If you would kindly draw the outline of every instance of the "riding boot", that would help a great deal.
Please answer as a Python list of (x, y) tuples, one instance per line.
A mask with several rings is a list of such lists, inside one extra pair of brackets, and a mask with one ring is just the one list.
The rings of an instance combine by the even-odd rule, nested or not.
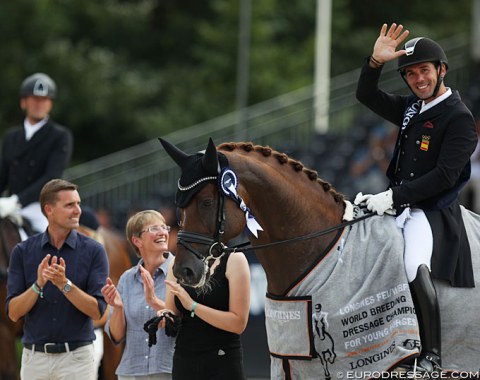
[(416, 278), (409, 284), (414, 304), (419, 325), (420, 334), (422, 349), (420, 356), (417, 360), (416, 366), (418, 371), (430, 373), (441, 369), (441, 324), (439, 304), (434, 284), (431, 277), (429, 268), (424, 263), (418, 267)]
[[(22, 226), (27, 235), (28, 236), (32, 236), (36, 234), (38, 232), (34, 230), (31, 223), (28, 219), (24, 218), (23, 219)], [(42, 231), (37, 231), (40, 232), (44, 232)]]

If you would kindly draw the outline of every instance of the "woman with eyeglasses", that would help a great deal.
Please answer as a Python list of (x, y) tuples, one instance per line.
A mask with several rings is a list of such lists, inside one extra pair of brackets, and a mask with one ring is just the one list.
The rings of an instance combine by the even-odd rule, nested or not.
[(157, 344), (150, 347), (148, 343), (148, 338), (143, 328), (144, 322), (156, 316), (156, 312), (165, 308), (165, 302), (166, 288), (165, 283), (168, 267), (174, 256), (168, 251), (168, 243), (170, 227), (165, 224), (165, 219), (159, 212), (152, 210), (145, 210), (137, 213), (129, 218), (126, 227), (126, 237), (140, 259), (137, 265), (127, 271), (121, 276), (117, 288), (109, 277), (102, 291), (105, 300), (111, 307), (109, 318), (105, 326), (106, 333), (115, 344), (125, 343), (125, 347), (121, 361), (116, 371), (119, 380), (156, 380), (171, 379), (174, 338), (159, 333)]

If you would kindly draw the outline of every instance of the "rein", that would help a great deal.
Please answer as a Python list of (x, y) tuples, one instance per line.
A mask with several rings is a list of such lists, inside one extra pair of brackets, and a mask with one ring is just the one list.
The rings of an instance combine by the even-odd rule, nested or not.
[[(284, 244), (288, 244), (307, 240), (326, 235), (332, 232), (339, 230), (376, 215), (375, 213), (369, 213), (355, 219), (338, 224), (324, 230), (318, 231), (305, 235), (284, 240), (268, 243), (256, 246), (248, 247), (252, 243), (248, 242), (242, 243), (232, 247), (228, 247), (219, 240), (224, 232), (225, 217), (224, 206), (224, 201), (225, 197), (221, 194), (219, 197), (217, 219), (217, 232), (214, 238), (200, 233), (190, 232), (179, 230), (177, 237), (177, 242), (193, 254), (200, 260), (204, 262), (222, 257), (226, 252), (235, 252), (242, 248), (247, 247), (243, 251), (250, 251), (267, 248)], [(209, 256), (204, 256), (193, 247), (189, 243), (204, 245), (210, 245), (208, 252)], [(217, 251), (219, 254), (215, 256), (214, 251)]]
[[(311, 239), (322, 236), (341, 229), (345, 227), (349, 226), (373, 216), (377, 214), (374, 213), (369, 213), (351, 221), (346, 221), (335, 226), (333, 226), (324, 230), (318, 231), (305, 235), (289, 239), (268, 243), (256, 246), (248, 247), (244, 251), (249, 251), (267, 248), (279, 245), (292, 243)], [(240, 248), (245, 247), (251, 244), (250, 242), (245, 242), (230, 248), (226, 246), (225, 251), (227, 252), (236, 252)]]

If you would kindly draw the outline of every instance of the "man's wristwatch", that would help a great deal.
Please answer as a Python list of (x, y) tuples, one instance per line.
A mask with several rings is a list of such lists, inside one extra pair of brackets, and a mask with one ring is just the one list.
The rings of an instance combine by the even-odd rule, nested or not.
[(63, 288), (63, 292), (66, 293), (70, 292), (70, 291), (72, 287), (72, 283), (68, 278), (67, 281)]

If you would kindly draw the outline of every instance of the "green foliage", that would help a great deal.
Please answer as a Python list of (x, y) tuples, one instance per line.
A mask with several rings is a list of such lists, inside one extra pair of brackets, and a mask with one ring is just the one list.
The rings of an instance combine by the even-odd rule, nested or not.
[[(237, 67), (240, 0), (101, 0), (95, 1), (73, 0), (16, 0), (0, 2), (0, 46), (2, 53), (0, 125), (0, 137), (9, 126), (21, 124), (22, 116), (18, 104), (18, 91), (21, 81), (29, 74), (40, 71), (46, 72), (54, 78), (59, 88), (59, 96), (54, 106), (53, 117), (73, 130), (75, 137), (74, 163), (83, 162), (173, 131), (236, 110)], [(314, 76), (316, 1), (267, 0), (251, 1), (251, 35), (249, 57), (248, 103), (253, 104), (311, 84)], [(358, 68), (363, 57), (369, 54), (383, 22), (403, 23), (415, 36), (422, 35), (438, 38), (469, 31), (471, 0), (448, 2), (389, 0), (333, 0), (332, 5), (332, 48), (330, 52), (332, 76)]]

